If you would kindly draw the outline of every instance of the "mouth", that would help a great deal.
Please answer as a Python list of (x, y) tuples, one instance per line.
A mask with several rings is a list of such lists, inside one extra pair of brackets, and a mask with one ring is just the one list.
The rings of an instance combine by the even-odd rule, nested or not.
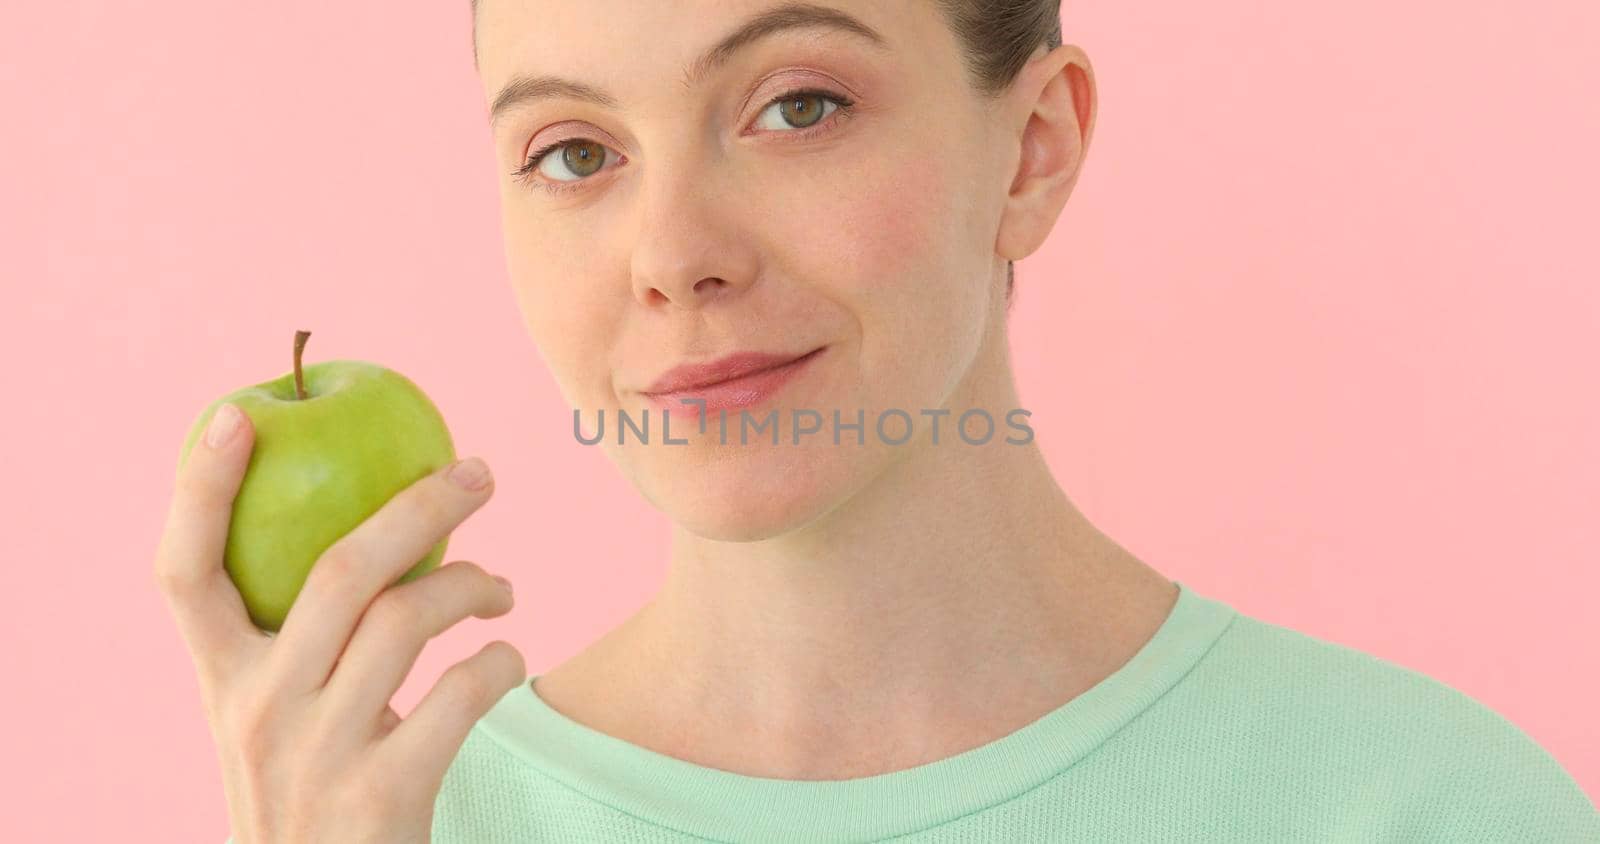
[(679, 366), (667, 373), (640, 394), (662, 408), (687, 410), (684, 399), (705, 400), (707, 410), (747, 407), (760, 403), (778, 392), (781, 387), (801, 372), (828, 347), (822, 346), (802, 354), (737, 353), (705, 364)]
[(727, 384), (755, 375), (803, 363), (820, 353), (825, 347), (819, 347), (801, 355), (791, 355), (747, 352), (734, 354), (705, 364), (679, 366), (667, 373), (641, 393), (652, 397), (679, 394)]

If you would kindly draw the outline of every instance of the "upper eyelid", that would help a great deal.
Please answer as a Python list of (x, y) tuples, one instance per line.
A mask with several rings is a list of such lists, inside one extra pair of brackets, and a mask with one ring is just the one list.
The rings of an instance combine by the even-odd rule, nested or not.
[[(822, 97), (833, 101), (836, 105), (847, 102), (854, 104), (854, 97), (831, 90), (828, 86), (814, 83), (796, 82), (790, 87), (765, 101), (757, 115), (764, 113), (766, 109), (788, 97), (803, 93)], [(526, 164), (538, 153), (553, 151), (564, 144), (585, 140), (596, 141), (604, 145), (604, 141), (582, 134), (574, 134), (543, 143), (535, 145), (530, 139), (521, 156), (519, 167)]]

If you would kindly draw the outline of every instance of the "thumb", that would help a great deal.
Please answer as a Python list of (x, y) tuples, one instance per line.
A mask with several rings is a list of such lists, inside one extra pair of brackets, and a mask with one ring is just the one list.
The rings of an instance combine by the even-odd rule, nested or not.
[(254, 431), (248, 415), (232, 403), (223, 403), (197, 421), (181, 454), (174, 493), (156, 559), (156, 577), (194, 654), (227, 659), (238, 643), (259, 637), (239, 594), (228, 577), (223, 564), (233, 505), (253, 449)]

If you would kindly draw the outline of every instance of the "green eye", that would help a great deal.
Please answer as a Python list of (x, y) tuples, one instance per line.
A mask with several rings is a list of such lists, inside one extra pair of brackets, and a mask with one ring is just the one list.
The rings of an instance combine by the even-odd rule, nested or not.
[(828, 103), (824, 98), (814, 95), (804, 95), (794, 98), (787, 98), (780, 103), (780, 112), (786, 121), (800, 129), (813, 124), (822, 117)]
[(604, 146), (593, 142), (587, 142), (579, 144), (565, 144), (561, 162), (571, 171), (582, 177), (590, 175), (598, 170), (605, 159), (606, 154)]
[[(533, 181), (532, 172), (539, 169), (553, 182), (575, 182), (598, 172), (607, 160), (607, 147), (587, 139), (577, 138), (555, 142), (529, 154), (527, 161), (523, 167), (512, 174), (518, 178)], [(557, 162), (573, 174), (572, 179), (550, 174), (545, 168), (547, 160)], [(560, 156), (549, 155), (559, 149)]]
[(781, 132), (793, 129), (805, 129), (815, 125), (833, 111), (847, 108), (854, 103), (844, 98), (835, 96), (824, 91), (807, 89), (790, 92), (772, 101), (757, 119), (757, 127)]
[[(510, 174), (519, 181), (548, 191), (562, 191), (577, 187), (577, 183), (600, 171), (608, 161), (608, 147), (586, 138), (569, 138), (551, 143), (529, 154), (523, 166)], [(758, 127), (782, 134), (811, 129), (821, 123), (827, 115), (836, 111), (848, 111), (855, 103), (847, 98), (816, 89), (800, 89), (788, 92), (770, 102), (756, 120)], [(565, 169), (570, 177), (551, 171), (555, 166)], [(545, 178), (537, 178), (534, 171), (540, 171)], [(549, 155), (558, 150), (562, 153), (558, 156)]]

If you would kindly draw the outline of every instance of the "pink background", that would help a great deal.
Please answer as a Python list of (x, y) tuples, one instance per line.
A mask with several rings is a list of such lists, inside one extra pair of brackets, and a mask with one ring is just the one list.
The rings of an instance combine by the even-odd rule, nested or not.
[[(1600, 261), (1595, 255), (1600, 72), (1591, 61), (1600, 15), (1595, 3), (1346, 2), (1314, 5), (1227, 1), (1203, 4), (1067, 3), (1066, 36), (1091, 54), (1103, 102), (1085, 173), (1049, 244), (1020, 267), (1013, 331), (1024, 406), (1062, 485), (1096, 523), (1163, 572), (1257, 617), (1375, 654), (1460, 688), (1517, 723), (1600, 796), (1598, 557), (1600, 486)], [(468, 621), (431, 643), (395, 704), (405, 713), (445, 668), (493, 637), (514, 641), (537, 672), (574, 653), (648, 598), (662, 573), (665, 525), (602, 456), (572, 442), (569, 412), (523, 331), (502, 263), (494, 163), (469, 50), (467, 3), (185, 3), (13, 3), (0, 30), (0, 225), (3, 247), (7, 548), (5, 792), (13, 839), (222, 841), (227, 823), (217, 764), (188, 657), (149, 576), (182, 433), (214, 396), (287, 371), (294, 329), (312, 330), (308, 358), (365, 357), (411, 375), (443, 408), (462, 452), (486, 456), (498, 475), (498, 496), (454, 534), (450, 553), (514, 577), (520, 604), (508, 618)]]

